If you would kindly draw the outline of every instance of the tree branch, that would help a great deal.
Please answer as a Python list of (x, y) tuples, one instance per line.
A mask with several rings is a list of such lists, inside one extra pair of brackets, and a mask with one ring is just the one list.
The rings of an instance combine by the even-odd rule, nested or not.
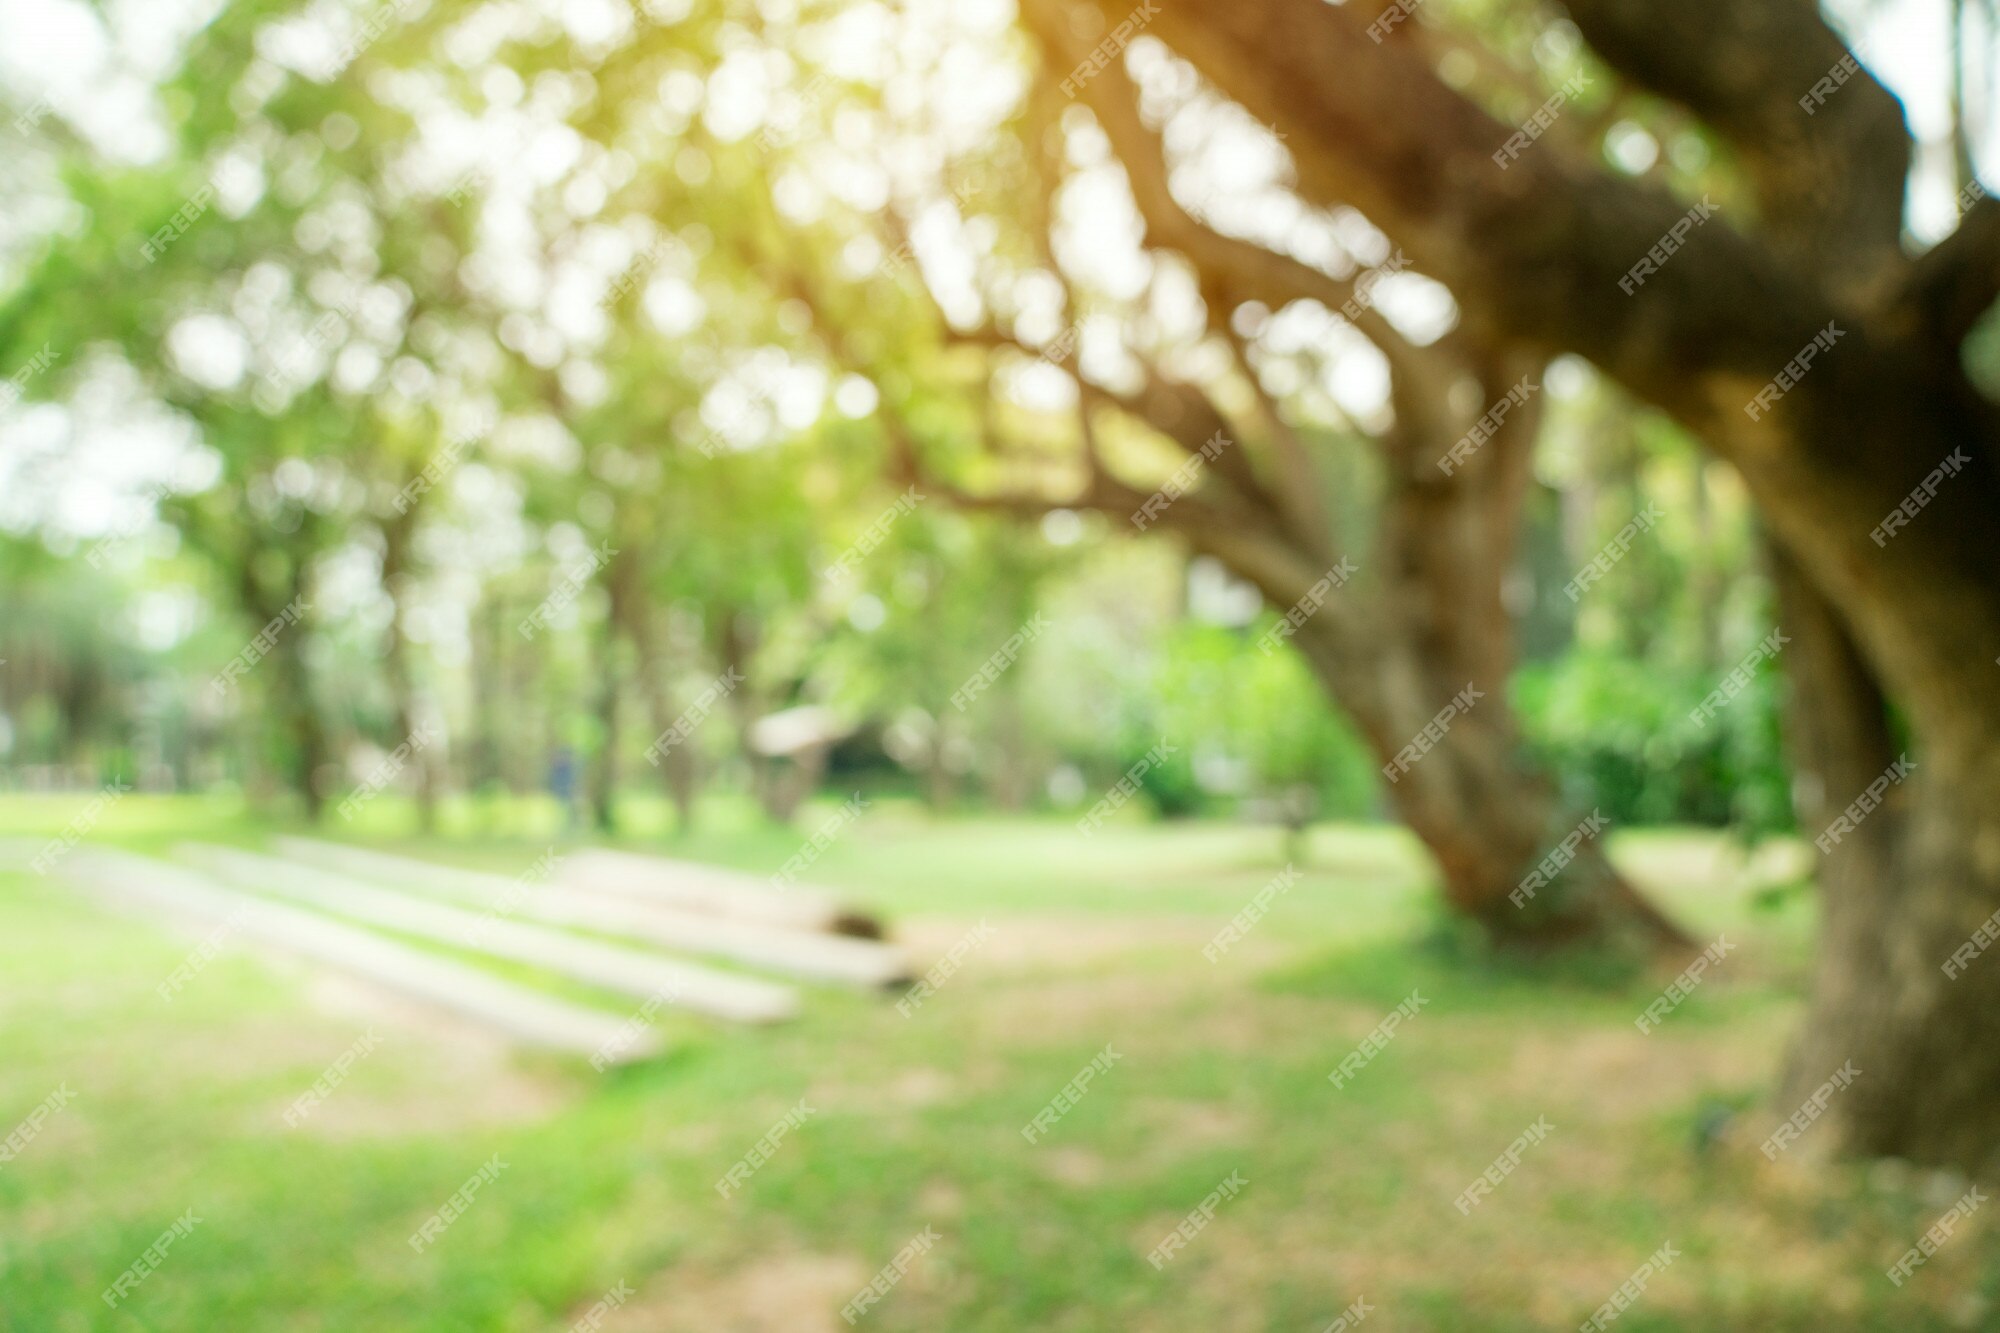
[[(1139, 112), (1139, 91), (1119, 59), (1111, 59), (1082, 89), (1082, 95), (1120, 160), (1146, 228), (1148, 244), (1181, 251), (1203, 272), (1228, 276), (1233, 294), (1262, 301), (1275, 310), (1295, 300), (1311, 300), (1346, 318), (1388, 358), (1392, 367), (1416, 378), (1437, 379), (1435, 369), (1418, 365), (1426, 355), (1369, 304), (1352, 302), (1362, 270), (1340, 279), (1282, 252), (1210, 228), (1187, 211), (1174, 196), (1169, 183), (1171, 170), (1160, 134), (1145, 124)], [(1085, 52), (1067, 25), (1037, 25), (1037, 36), (1056, 67), (1071, 68)]]
[(1766, 228), (1835, 291), (1858, 292), (1883, 271), (1901, 266), (1899, 245), (1911, 144), (1900, 102), (1853, 57), (1825, 20), (1816, 0), (1686, 0), (1667, 6), (1645, 0), (1571, 0), (1567, 7), (1594, 51), (1632, 82), (1682, 104), (1732, 142), (1752, 179)]
[[(1229, 0), (1184, 0), (1160, 8), (1148, 27), (1253, 115), (1282, 127), (1293, 144), (1301, 195), (1321, 207), (1350, 203), (1398, 238), (1422, 267), (1450, 286), (1466, 314), (1495, 343), (1523, 337), (1548, 349), (1581, 350), (1637, 391), (1694, 421), (1719, 415), (1702, 371), (1760, 384), (1836, 313), (1815, 286), (1722, 221), (1710, 221), (1631, 297), (1618, 282), (1689, 210), (1656, 185), (1628, 180), (1554, 153), (1529, 150), (1501, 169), (1493, 157), (1514, 131), (1441, 82), (1412, 43), (1373, 43), (1353, 7), (1301, 2), (1252, 6)], [(1067, 22), (1073, 3), (1116, 21), (1124, 0), (1022, 0), (1038, 31)], [(1113, 61), (1083, 82), (1084, 91), (1111, 74)]]
[(1953, 233), (1913, 262), (1898, 303), (1898, 311), (1912, 331), (1919, 331), (1946, 355), (1955, 355), (1960, 342), (2000, 295), (2000, 199), (1982, 194)]

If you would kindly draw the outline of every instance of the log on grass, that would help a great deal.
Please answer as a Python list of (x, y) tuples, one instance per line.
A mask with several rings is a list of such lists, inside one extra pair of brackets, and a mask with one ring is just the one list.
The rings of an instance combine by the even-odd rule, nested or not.
[(874, 939), (882, 937), (881, 925), (873, 918), (842, 906), (833, 896), (821, 890), (804, 887), (780, 887), (765, 879), (716, 867), (599, 848), (580, 850), (565, 857), (558, 874), (562, 882), (585, 890), (669, 905), (692, 912), (713, 914), (801, 931), (826, 932)]
[(212, 845), (186, 845), (181, 854), (237, 885), (283, 895), (343, 916), (543, 968), (590, 984), (737, 1021), (768, 1023), (794, 1016), (796, 994), (788, 987), (642, 951), (504, 919), (496, 913), (480, 913), (421, 900), (334, 873), (275, 858)]
[(286, 857), (361, 877), (381, 886), (462, 900), (497, 913), (628, 937), (810, 979), (870, 987), (891, 987), (911, 979), (908, 957), (893, 945), (841, 935), (810, 933), (759, 922), (701, 914), (645, 900), (607, 895), (574, 887), (501, 876), (314, 839), (279, 837), (273, 844)]
[(302, 909), (224, 888), (184, 867), (130, 854), (93, 849), (73, 856), (63, 871), (103, 902), (151, 917), (164, 916), (204, 929), (220, 926), (249, 942), (320, 964), (410, 998), (476, 1021), (520, 1043), (622, 1063), (658, 1054), (664, 1043), (655, 1031), (634, 1031), (626, 1019), (542, 994), (471, 967)]

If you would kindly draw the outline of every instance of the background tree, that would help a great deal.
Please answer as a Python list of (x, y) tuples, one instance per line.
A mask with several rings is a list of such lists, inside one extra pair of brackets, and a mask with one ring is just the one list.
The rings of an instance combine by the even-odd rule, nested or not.
[[(1007, 265), (998, 255), (985, 266), (983, 321), (957, 330), (920, 300), (900, 321), (1000, 357), (1000, 369), (1068, 373), (1075, 398), (1073, 446), (1060, 455), (1011, 443), (987, 410), (973, 416), (989, 445), (984, 482), (965, 483), (942, 473), (913, 428), (925, 404), (884, 393), (898, 470), (963, 505), (1038, 516), (1052, 508), (1090, 508), (1142, 529), (1156, 522), (1257, 587), (1274, 610), (1304, 615), (1292, 640), (1390, 773), (1387, 798), (1436, 856), (1450, 903), (1498, 939), (1535, 946), (1636, 935), (1651, 946), (1685, 944), (1685, 937), (1638, 896), (1591, 841), (1530, 901), (1509, 897), (1579, 820), (1523, 748), (1506, 692), (1514, 657), (1512, 618), (1501, 589), (1514, 564), (1539, 417), (1540, 359), (1469, 331), (1402, 328), (1377, 306), (1400, 264), (1371, 238), (1342, 253), (1344, 276), (1201, 223), (1174, 194), (1163, 133), (1140, 119), (1137, 83), (1112, 63), (1084, 88), (1099, 130), (1119, 154), (1148, 244), (1191, 260), (1193, 273), (1155, 252), (1150, 287), (1135, 301), (1083, 290), (1060, 257), (1065, 162), (1089, 160), (1046, 97), (1026, 114), (1011, 167), (1018, 182), (985, 198), (1029, 201)], [(1368, 421), (1323, 393), (1277, 391), (1273, 384), (1307, 385), (1327, 370), (1327, 347), (1351, 336), (1376, 352), (1389, 380), (1386, 404)], [(881, 378), (890, 366), (863, 360), (856, 348), (895, 341), (856, 313), (828, 313), (826, 298), (790, 288), (820, 312), (838, 361)], [(1054, 281), (1061, 333), (1037, 346), (1016, 329), (1031, 275)], [(1095, 331), (1110, 326), (1127, 372), (1124, 383), (1081, 368)], [(1166, 331), (1155, 313), (1192, 283), (1201, 313), (1194, 326)], [(1178, 469), (1200, 480), (1155, 513), (1147, 498)], [(1044, 34), (1060, 67), (1089, 47), (1054, 29)], [(1294, 304), (1319, 325), (1281, 329), (1274, 312)], [(976, 397), (1008, 382), (988, 369), (965, 386)], [(916, 264), (877, 270), (878, 283), (916, 276)], [(901, 383), (932, 384), (946, 371), (928, 364)], [(1429, 745), (1425, 729), (1449, 709), (1448, 727)], [(1477, 695), (1476, 707), (1451, 709), (1453, 698)]]

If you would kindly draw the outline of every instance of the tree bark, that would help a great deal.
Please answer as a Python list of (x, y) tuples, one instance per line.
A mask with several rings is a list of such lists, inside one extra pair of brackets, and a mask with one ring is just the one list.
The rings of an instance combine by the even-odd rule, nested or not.
[(2000, 773), (1992, 762), (1968, 766), (1927, 754), (1923, 767), (1870, 821), (1904, 807), (1896, 834), (1844, 839), (1821, 859), (1822, 941), (1808, 1021), (1794, 1050), (1779, 1109), (1788, 1114), (1849, 1059), (1864, 1075), (1835, 1097), (1824, 1120), (1829, 1147), (1850, 1154), (1899, 1156), (1919, 1163), (1985, 1173), (2000, 1165), (2000, 958), (1962, 953), (2000, 905)]
[(1978, 1170), (2000, 1164), (2000, 960), (1962, 952), (2000, 903), (2000, 765), (1957, 747), (1932, 747), (1852, 830), (1828, 831), (1858, 797), (1902, 758), (1881, 686), (1836, 612), (1781, 550), (1769, 555), (1789, 644), (1783, 655), (1792, 695), (1787, 722), (1799, 783), (1799, 813), (1807, 835), (1826, 840), (1819, 866), (1821, 940), (1813, 977), (1811, 1017), (1792, 1050), (1780, 1095), (1780, 1112), (1788, 1114), (1849, 1061), (1863, 1075), (1835, 1097), (1810, 1131), (1830, 1150)]

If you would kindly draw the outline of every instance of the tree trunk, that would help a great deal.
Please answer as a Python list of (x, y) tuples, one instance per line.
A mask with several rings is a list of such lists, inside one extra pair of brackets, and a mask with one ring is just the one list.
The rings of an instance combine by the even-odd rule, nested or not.
[(830, 755), (829, 744), (817, 743), (802, 748), (787, 756), (768, 758), (763, 767), (764, 776), (759, 795), (766, 815), (779, 824), (789, 824), (805, 801), (818, 789), (824, 778)]
[[(1373, 548), (1336, 560), (1335, 535), (1303, 481), (1267, 482), (1235, 448), (1214, 452), (1212, 471), (1221, 481), (1178, 497), (1161, 521), (1256, 587), (1287, 622), (1333, 704), (1348, 714), (1384, 764), (1388, 799), (1437, 859), (1447, 902), (1504, 946), (1532, 949), (1631, 943), (1644, 952), (1681, 953), (1693, 943), (1614, 870), (1593, 836), (1578, 836), (1589, 812), (1562, 810), (1554, 786), (1525, 755), (1505, 692), (1513, 664), (1513, 626), (1502, 588), (1515, 563), (1518, 528), (1538, 425), (1538, 359), (1464, 339), (1455, 342), (1449, 367), (1407, 355), (1391, 385), (1396, 419), (1380, 438), (1386, 475)], [(1145, 395), (1120, 402), (1193, 457), (1210, 438), (1234, 439), (1240, 429), (1189, 386), (1155, 379)], [(1101, 468), (1086, 447), (1094, 472), (1080, 504), (1130, 516), (1147, 498)], [(1266, 399), (1274, 451), (1310, 478), (1311, 459)], [(1468, 382), (1480, 392), (1477, 405), (1452, 407), (1456, 385)], [(962, 502), (978, 502), (931, 477), (926, 484)], [(1211, 323), (1228, 298), (1211, 296)]]
[(946, 725), (941, 717), (935, 721), (924, 770), (924, 797), (928, 811), (935, 817), (949, 813), (955, 797), (956, 781), (948, 766), (946, 754), (947, 746)]
[[(1029, 803), (1033, 782), (1028, 751), (1028, 736), (1021, 673), (1009, 672), (994, 686), (994, 721), (992, 733), (993, 754), (986, 781), (987, 798), (997, 810), (1012, 813), (1023, 811)], [(1027, 618), (1028, 612), (1023, 612), (1019, 624)]]
[[(1843, 837), (1821, 861), (1822, 934), (1808, 1021), (1795, 1048), (1778, 1110), (1788, 1115), (1849, 1060), (1862, 1075), (1832, 1100), (1824, 1117), (1827, 1148), (1851, 1154), (1894, 1156), (1983, 1174), (2000, 1165), (2000, 958), (1988, 957), (1974, 936), (2000, 907), (2000, 769), (1990, 754), (1982, 762), (1959, 763), (1926, 750), (1922, 771), (1915, 774), (1861, 825), (1864, 837)], [(1865, 833), (1876, 819), (1892, 826), (1882, 834)]]
[[(1692, 942), (1610, 865), (1595, 812), (1564, 809), (1552, 780), (1527, 756), (1506, 690), (1514, 665), (1514, 626), (1502, 593), (1514, 561), (1540, 416), (1534, 394), (1521, 391), (1512, 411), (1448, 472), (1438, 464), (1451, 456), (1454, 422), (1414, 384), (1398, 387), (1397, 424), (1382, 439), (1389, 471), (1374, 548), (1353, 588), (1336, 591), (1295, 637), (1334, 703), (1347, 709), (1384, 762), (1388, 800), (1437, 861), (1447, 902), (1503, 947), (1531, 950), (1610, 944), (1644, 952), (1685, 950)], [(1482, 403), (1500, 403), (1517, 384), (1534, 383), (1538, 361), (1506, 353), (1481, 359)]]
[(599, 733), (597, 750), (590, 765), (589, 798), (594, 826), (606, 835), (616, 833), (616, 790), (619, 778), (619, 750), (622, 720), (622, 683), (618, 660), (618, 641), (608, 624), (602, 644), (600, 688), (595, 702)]
[(726, 673), (745, 681), (728, 696), (737, 729), (740, 755), (745, 763), (752, 792), (763, 814), (775, 823), (788, 824), (798, 802), (788, 793), (783, 761), (761, 754), (753, 742), (753, 728), (765, 711), (765, 701), (751, 682), (749, 666), (754, 647), (754, 628), (747, 629), (749, 614), (726, 606), (719, 608), (715, 630), (716, 654)]
[[(662, 650), (660, 629), (642, 590), (634, 586), (621, 597), (619, 605), (655, 736), (663, 738), (676, 722), (670, 677), (672, 658)], [(675, 833), (683, 837), (694, 830), (699, 779), (698, 755), (691, 737), (667, 749), (659, 758), (663, 783), (676, 811)]]
[[(504, 772), (499, 720), (505, 705), (505, 643), (500, 602), (489, 589), (469, 620), (470, 637), (473, 734), (464, 766), (464, 782), (472, 792), (483, 794), (503, 781)], [(526, 698), (515, 698), (514, 707), (525, 708)]]
[[(1890, 509), (1886, 500), (1851, 533), (1808, 531), (1779, 504), (1764, 506), (1783, 533), (1783, 556), (1773, 562), (1792, 643), (1782, 655), (1794, 692), (1790, 737), (1801, 775), (1800, 821), (1820, 849), (1821, 937), (1806, 1023), (1793, 1052), (1778, 1110), (1789, 1115), (1849, 1060), (1862, 1075), (1836, 1094), (1802, 1137), (1847, 1154), (1892, 1156), (1979, 1173), (2000, 1164), (2000, 960), (1986, 957), (1979, 933), (2000, 907), (2000, 575), (1991, 554), (1992, 507), (2000, 493), (1991, 444), (2000, 434), (1984, 406), (1956, 415), (1967, 392), (1948, 361), (1928, 381), (1912, 374), (1910, 403), (1817, 404), (1803, 429), (1862, 431), (1897, 442), (1908, 473), (1891, 490), (1917, 487), (1925, 467), (1959, 449), (1970, 460), (1903, 529), (1870, 543), (1866, 525)], [(1861, 554), (1843, 559), (1829, 551), (1846, 535), (1860, 536)], [(1948, 610), (1934, 600), (1945, 587), (1957, 588)], [(1904, 726), (1890, 725), (1889, 699)]]
[[(409, 584), (409, 557), (418, 509), (412, 505), (401, 514), (383, 521), (380, 528), (384, 544), (380, 581), (392, 607), (385, 633), (385, 669), (395, 707), (400, 745), (419, 732), (422, 711), (408, 639), (404, 627)], [(435, 744), (418, 747), (412, 757), (417, 777), (417, 806), (420, 829), (427, 834), (436, 832), (442, 752)]]
[(1783, 658), (1792, 692), (1787, 731), (1799, 775), (1798, 806), (1805, 834), (1822, 843), (1819, 873), (1822, 918), (1809, 1017), (1788, 1064), (1778, 1112), (1788, 1116), (1849, 1061), (1862, 1075), (1834, 1096), (1800, 1142), (1817, 1137), (1828, 1151), (1903, 1157), (1916, 1162), (1979, 1171), (2000, 1165), (2000, 960), (1986, 958), (1974, 935), (2000, 905), (2000, 757), (1971, 745), (1931, 745), (1903, 782), (1890, 781), (1878, 805), (1848, 831), (1834, 823), (1903, 757), (1892, 733), (1882, 689), (1836, 612), (1780, 550), (1769, 554), (1788, 638)]
[(295, 754), (287, 781), (300, 796), (307, 822), (317, 823), (322, 817), (326, 800), (320, 786), (320, 777), (329, 760), (329, 745), (316, 705), (300, 643), (282, 641), (272, 654), (278, 658), (278, 671), (281, 679), (279, 708)]
[(320, 786), (322, 772), (329, 760), (330, 748), (305, 657), (307, 593), (310, 575), (302, 563), (294, 562), (291, 576), (279, 591), (270, 593), (255, 572), (255, 561), (243, 560), (236, 579), (239, 604), (254, 618), (260, 630), (283, 617), (287, 607), (298, 606), (291, 623), (276, 634), (268, 654), (279, 682), (270, 698), (291, 751), (284, 775), (286, 783), (300, 797), (306, 819), (316, 824), (322, 816), (326, 798)]
[[(1458, 682), (1416, 706), (1387, 706), (1388, 696), (1413, 693), (1402, 683), (1403, 666), (1391, 663), (1359, 665), (1309, 622), (1295, 639), (1333, 702), (1345, 708), (1387, 766), (1471, 683), (1483, 696), (1452, 717), (1429, 749), (1387, 783), (1386, 796), (1397, 815), (1425, 845), (1437, 864), (1445, 899), (1455, 912), (1474, 922), (1501, 948), (1533, 952), (1582, 946), (1624, 948), (1634, 953), (1681, 952), (1692, 943), (1609, 863), (1592, 813), (1565, 810), (1556, 799), (1554, 786), (1521, 750), (1503, 679), (1480, 684), (1465, 660), (1436, 659), (1424, 674)], [(1372, 678), (1357, 685), (1358, 669)], [(1539, 870), (1547, 882), (1530, 880)]]
[[(498, 731), (498, 750), (509, 791), (517, 797), (542, 792), (548, 779), (550, 758), (566, 743), (564, 735), (572, 701), (558, 695), (543, 662), (543, 653), (511, 631), (512, 618), (520, 603), (505, 607), (510, 632), (496, 631), (496, 645), (503, 645), (500, 706), (512, 715), (516, 722)], [(496, 616), (500, 616), (503, 607), (496, 607)]]

